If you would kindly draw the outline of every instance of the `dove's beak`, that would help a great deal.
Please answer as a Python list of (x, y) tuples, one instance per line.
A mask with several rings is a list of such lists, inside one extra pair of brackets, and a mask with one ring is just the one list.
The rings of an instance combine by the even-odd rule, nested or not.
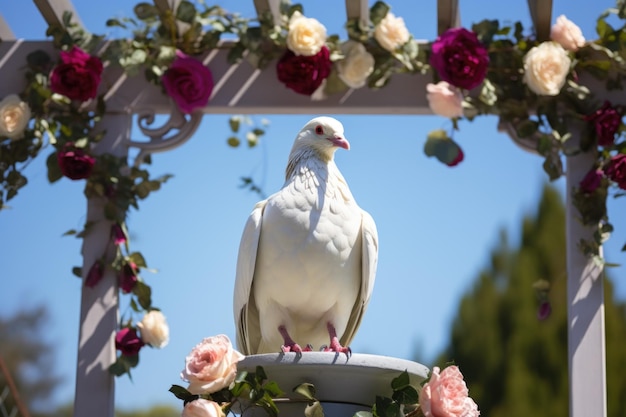
[(350, 145), (348, 141), (343, 137), (339, 136), (335, 136), (327, 138), (334, 146), (342, 148), (348, 150), (350, 149)]

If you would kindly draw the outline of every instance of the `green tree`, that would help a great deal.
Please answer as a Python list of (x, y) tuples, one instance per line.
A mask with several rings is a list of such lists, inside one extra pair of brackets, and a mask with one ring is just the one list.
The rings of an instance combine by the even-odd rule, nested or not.
[[(54, 372), (54, 345), (46, 340), (42, 331), (48, 319), (48, 313), (46, 307), (39, 307), (34, 309), (19, 311), (12, 316), (7, 318), (0, 317), (0, 354), (14, 382), (20, 397), (32, 416), (39, 416), (43, 415), (33, 410), (42, 410), (60, 379)], [(11, 395), (5, 399), (5, 407), (10, 411), (15, 405), (15, 398)], [(9, 385), (4, 374), (0, 373), (0, 390)]]
[[(471, 395), (479, 405), (482, 415), (493, 417), (568, 417), (568, 380), (566, 294), (566, 249), (564, 207), (560, 194), (553, 188), (545, 186), (537, 212), (534, 216), (525, 218), (522, 223), (521, 240), (517, 247), (511, 248), (505, 231), (501, 232), (499, 242), (491, 252), (489, 266), (479, 274), (473, 287), (462, 299), (452, 326), (449, 345), (436, 361), (443, 366), (447, 360), (454, 360), (465, 376)], [(626, 415), (626, 376), (623, 371), (626, 367), (626, 305), (615, 300), (611, 283), (608, 277), (605, 282), (606, 346), (608, 399), (608, 417), (620, 417)], [(540, 301), (535, 284), (540, 279), (550, 283), (549, 300), (552, 307), (552, 314), (546, 320), (538, 320), (537, 313)]]

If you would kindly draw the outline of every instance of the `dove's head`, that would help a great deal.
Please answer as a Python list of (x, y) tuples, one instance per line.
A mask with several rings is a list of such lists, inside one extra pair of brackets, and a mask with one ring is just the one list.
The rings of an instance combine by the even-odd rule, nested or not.
[(343, 125), (336, 119), (329, 117), (318, 117), (309, 121), (301, 130), (298, 134), (295, 140), (292, 151), (292, 155), (298, 151), (313, 150), (323, 159), (328, 160), (332, 159), (335, 151), (339, 148), (348, 150), (350, 146), (344, 135)]

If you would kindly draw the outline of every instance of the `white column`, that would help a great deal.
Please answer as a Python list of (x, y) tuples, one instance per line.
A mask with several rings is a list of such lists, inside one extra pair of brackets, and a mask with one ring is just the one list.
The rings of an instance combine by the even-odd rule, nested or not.
[[(114, 417), (114, 378), (108, 371), (109, 366), (115, 362), (116, 356), (114, 337), (118, 321), (118, 289), (116, 276), (111, 269), (107, 268), (102, 280), (93, 288), (83, 287), (81, 301), (79, 337), (74, 412), (74, 416), (107, 417)], [(97, 198), (90, 198), (87, 205), (87, 221), (93, 224), (83, 241), (82, 253), (83, 257), (83, 281), (94, 262), (108, 251), (111, 255), (115, 249), (112, 245), (110, 237), (111, 222), (104, 218), (103, 210), (104, 200)], [(94, 152), (98, 154), (109, 153), (119, 156), (125, 156), (128, 151), (125, 141), (129, 139), (132, 116), (124, 114), (113, 115), (106, 114), (100, 125), (107, 133)]]
[[(604, 301), (602, 268), (584, 255), (577, 246), (580, 239), (591, 240), (595, 229), (583, 226), (579, 219), (579, 213), (572, 203), (572, 187), (577, 187), (581, 180), (591, 168), (596, 157), (592, 152), (567, 158), (566, 186), (567, 190), (566, 220), (567, 240), (567, 267), (568, 279), (567, 286), (568, 308), (568, 342), (570, 401), (570, 417), (606, 417), (605, 337), (604, 320)], [(572, 142), (579, 139), (579, 132), (573, 132)]]

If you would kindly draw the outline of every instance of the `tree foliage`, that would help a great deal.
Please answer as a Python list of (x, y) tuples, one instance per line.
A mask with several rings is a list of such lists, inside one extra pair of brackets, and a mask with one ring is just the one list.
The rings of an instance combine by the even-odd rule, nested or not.
[[(493, 417), (567, 417), (569, 408), (567, 336), (565, 211), (560, 194), (551, 187), (545, 187), (537, 212), (522, 221), (520, 243), (511, 249), (505, 230), (501, 232), (500, 241), (491, 252), (489, 265), (478, 276), (473, 287), (462, 299), (452, 326), (449, 345), (440, 357), (439, 364), (452, 357), (465, 376), (471, 395), (479, 405), (482, 415)], [(623, 371), (626, 367), (626, 304), (615, 300), (611, 283), (608, 277), (605, 281), (605, 301), (608, 417), (626, 416), (626, 377)], [(539, 279), (551, 283), (548, 298), (552, 307), (552, 314), (541, 322), (537, 314), (540, 301), (535, 284)]]
[[(15, 384), (20, 397), (32, 416), (40, 416), (34, 410), (41, 409), (45, 402), (50, 396), (61, 379), (54, 373), (54, 345), (46, 340), (42, 333), (48, 319), (48, 310), (44, 307), (38, 307), (33, 309), (19, 311), (9, 317), (0, 317), (0, 354)], [(10, 411), (15, 405), (15, 399), (12, 395), (5, 398), (5, 407)], [(0, 390), (9, 384), (4, 374), (0, 373)]]

